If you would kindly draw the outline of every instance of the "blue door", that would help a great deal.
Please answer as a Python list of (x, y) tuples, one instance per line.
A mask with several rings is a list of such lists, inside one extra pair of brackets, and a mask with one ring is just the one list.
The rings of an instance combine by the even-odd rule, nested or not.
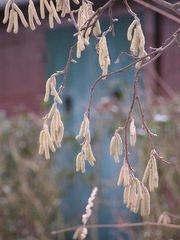
[[(107, 79), (101, 82), (95, 91), (90, 126), (91, 124), (93, 148), (96, 159), (96, 165), (92, 168), (86, 164), (87, 174), (83, 175), (75, 172), (75, 158), (80, 149), (79, 143), (74, 139), (78, 132), (88, 101), (90, 88), (93, 82), (101, 73), (98, 62), (98, 57), (95, 50), (93, 40), (82, 54), (82, 56), (77, 63), (72, 63), (69, 72), (64, 93), (62, 98), (64, 103), (61, 110), (65, 127), (65, 136), (63, 142), (62, 147), (55, 157), (55, 170), (59, 175), (59, 186), (62, 196), (60, 203), (60, 208), (63, 213), (63, 220), (65, 225), (74, 225), (81, 224), (81, 216), (84, 212), (88, 197), (93, 187), (98, 185), (99, 191), (96, 203), (90, 223), (114, 223), (127, 222), (131, 217), (131, 221), (135, 221), (138, 217), (131, 213), (124, 206), (122, 200), (122, 189), (116, 186), (119, 170), (122, 162), (117, 165), (109, 155), (109, 144), (112, 133), (113, 126), (109, 127), (106, 124), (111, 118), (110, 114), (98, 114), (95, 110), (100, 100), (104, 97), (111, 97), (114, 95), (123, 96), (122, 101), (120, 96), (119, 104), (122, 105), (123, 111), (127, 112), (130, 102), (129, 93), (132, 89), (133, 69)], [(64, 27), (60, 26), (60, 28), (52, 31), (48, 31), (46, 35), (47, 51), (47, 74), (48, 76), (57, 70), (62, 69), (67, 61), (69, 50), (76, 40), (73, 36), (74, 32), (74, 28), (68, 26)], [(132, 20), (130, 17), (124, 16), (115, 24), (116, 34), (115, 39), (110, 35), (106, 36), (110, 52), (111, 64), (109, 72), (128, 64), (130, 60), (126, 57), (122, 58), (118, 66), (114, 63), (120, 51), (129, 51), (129, 44), (126, 38), (127, 29)], [(127, 232), (122, 230), (116, 230), (91, 230), (87, 239), (129, 239)], [(101, 24), (103, 30), (108, 29), (108, 21), (104, 20)], [(114, 125), (123, 124), (121, 117)], [(72, 239), (72, 233), (66, 235), (66, 239)]]

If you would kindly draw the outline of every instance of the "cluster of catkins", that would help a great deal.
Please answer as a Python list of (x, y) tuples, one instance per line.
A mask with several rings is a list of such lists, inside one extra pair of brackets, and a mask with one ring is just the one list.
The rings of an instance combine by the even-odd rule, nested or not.
[[(147, 54), (145, 50), (145, 39), (140, 22), (138, 19), (135, 19), (130, 25), (127, 32), (127, 38), (131, 43), (130, 50), (133, 56), (141, 58), (146, 56)], [(139, 61), (135, 66), (137, 69), (141, 67), (142, 61)], [(149, 58), (150, 57), (147, 57), (147, 61)]]
[[(91, 21), (90, 21), (95, 12), (94, 12), (92, 7), (93, 3), (89, 1), (82, 1), (82, 5), (80, 7), (78, 11), (78, 19), (77, 24), (79, 31), (78, 30), (77, 41), (77, 58), (81, 58), (81, 52), (85, 50), (85, 46), (88, 46), (90, 42), (89, 43), (91, 33), (93, 33), (95, 37), (98, 37), (101, 33), (101, 29), (100, 25), (99, 20), (95, 18)], [(103, 35), (100, 37), (98, 45), (99, 63), (102, 70), (102, 76), (103, 76), (107, 75), (108, 71), (108, 67), (110, 64), (110, 60), (109, 53), (106, 40), (105, 34), (101, 34)]]
[[(123, 142), (121, 137), (119, 133), (121, 131), (125, 128), (121, 127), (119, 127), (115, 132), (111, 140), (110, 145), (110, 155), (114, 157), (115, 162), (119, 162), (119, 156), (123, 154)], [(131, 118), (129, 129), (130, 129), (130, 142), (131, 146), (134, 146), (136, 142), (136, 127), (134, 122), (134, 118)]]
[(150, 213), (150, 197), (149, 192), (145, 185), (141, 182), (130, 172), (128, 164), (125, 162), (121, 168), (118, 180), (118, 184), (119, 186), (123, 184), (125, 188), (124, 191), (123, 201), (126, 205), (132, 212), (137, 213), (140, 209), (140, 214), (143, 216), (151, 214)]
[[(100, 33), (101, 35), (101, 30), (99, 20), (96, 19), (96, 22), (92, 21), (91, 21), (90, 27), (88, 24), (88, 21), (94, 14), (93, 8), (92, 7), (93, 3), (89, 1), (82, 1), (82, 4), (78, 10), (78, 17), (77, 24), (79, 31), (78, 30), (77, 40), (78, 38), (77, 45), (77, 58), (80, 58), (81, 56), (81, 52), (85, 50), (85, 46), (88, 46), (91, 32), (97, 37)], [(93, 23), (93, 26), (91, 26), (92, 25)]]
[(39, 153), (40, 155), (44, 154), (46, 159), (50, 159), (50, 150), (55, 153), (56, 148), (60, 148), (61, 146), (62, 139), (64, 134), (64, 126), (62, 121), (61, 118), (60, 112), (58, 108), (58, 104), (62, 104), (62, 101), (57, 91), (56, 90), (56, 79), (55, 75), (53, 75), (47, 80), (46, 85), (46, 90), (44, 100), (44, 102), (48, 102), (50, 94), (51, 95), (52, 95), (54, 99), (54, 102), (49, 112), (44, 118), (44, 122), (42, 131), (40, 132), (39, 143)]
[[(69, 0), (56, 0), (56, 5), (54, 4), (52, 0), (40, 0), (40, 17), (38, 16), (33, 0), (29, 0), (28, 9), (28, 23), (24, 16), (23, 12), (21, 10), (13, 0), (8, 0), (5, 7), (3, 23), (6, 24), (8, 21), (7, 32), (9, 33), (13, 31), (14, 34), (18, 33), (19, 24), (18, 23), (18, 16), (20, 19), (22, 24), (26, 29), (29, 25), (32, 31), (36, 29), (35, 22), (37, 25), (41, 25), (41, 24), (40, 18), (43, 19), (45, 19), (45, 10), (47, 10), (49, 18), (49, 24), (50, 28), (54, 28), (54, 19), (58, 24), (62, 23), (58, 15), (58, 11), (62, 11), (61, 16), (63, 17), (68, 13), (70, 12), (70, 4)], [(79, 0), (73, 0), (74, 3), (79, 4)]]
[(76, 171), (81, 171), (83, 174), (85, 171), (85, 160), (87, 160), (91, 166), (94, 166), (94, 162), (96, 161), (91, 148), (91, 139), (89, 127), (89, 120), (86, 113), (85, 112), (83, 121), (82, 121), (79, 133), (76, 137), (76, 139), (83, 139), (83, 143), (80, 145), (82, 145), (81, 152), (77, 155), (76, 160)]
[[(150, 158), (146, 167), (142, 181), (141, 181), (135, 177), (126, 160), (124, 160), (124, 164), (120, 170), (119, 178), (117, 183), (119, 186), (123, 184), (125, 188), (124, 191), (124, 195), (123, 200), (126, 205), (132, 212), (136, 213), (139, 211), (142, 216), (149, 215), (150, 213), (150, 196), (149, 191), (154, 191), (154, 189), (158, 187), (158, 173), (156, 159), (156, 152), (153, 148), (150, 153)], [(123, 142), (120, 133), (123, 129), (121, 126), (115, 132), (111, 140), (110, 145), (110, 153), (114, 158), (115, 162), (119, 162), (119, 156), (123, 154)], [(136, 142), (136, 128), (134, 118), (131, 118), (129, 126), (130, 144), (132, 146), (134, 146)], [(148, 182), (148, 188), (144, 185)]]

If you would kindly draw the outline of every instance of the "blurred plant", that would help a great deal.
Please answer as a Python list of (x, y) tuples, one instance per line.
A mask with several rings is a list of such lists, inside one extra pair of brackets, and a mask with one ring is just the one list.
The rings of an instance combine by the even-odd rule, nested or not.
[(36, 116), (31, 115), (8, 118), (2, 111), (0, 114), (0, 149), (1, 153), (0, 162), (0, 186), (1, 190), (0, 195), (0, 210), (1, 214), (0, 223), (0, 239), (35, 240), (45, 240), (50, 238), (50, 229), (55, 227), (58, 223), (59, 213), (58, 207), (59, 203), (59, 195), (55, 181), (55, 178), (52, 173), (51, 162), (45, 162), (38, 158), (37, 157), (37, 150), (38, 144), (37, 140), (40, 127), (37, 124)]
[[(153, 200), (151, 206), (152, 209), (151, 216), (156, 221), (163, 211), (168, 211), (174, 214), (169, 215), (171, 222), (178, 223), (177, 220), (180, 220), (180, 217), (176, 216), (180, 211), (180, 190), (179, 186), (180, 168), (180, 150), (179, 146), (180, 138), (180, 125), (179, 121), (180, 113), (180, 97), (176, 95), (173, 100), (168, 102), (167, 99), (161, 98), (158, 105), (154, 105), (150, 108), (148, 108), (149, 113), (154, 117), (153, 121), (149, 122), (149, 126), (158, 133), (158, 137), (156, 139), (155, 144), (158, 145), (159, 150), (163, 155), (165, 160), (171, 163), (169, 164), (167, 172), (167, 164), (156, 162), (159, 166), (159, 187), (156, 193), (151, 194)], [(142, 147), (140, 154), (140, 161), (144, 163), (144, 167), (146, 164), (146, 160), (148, 156), (148, 146), (144, 136), (142, 135), (140, 143)], [(154, 237), (158, 240), (165, 239), (167, 236), (167, 231), (162, 230), (152, 231), (147, 230), (146, 234), (150, 237), (146, 239), (151, 239)], [(173, 232), (173, 230), (168, 230), (168, 237), (175, 240), (180, 238), (180, 234)]]

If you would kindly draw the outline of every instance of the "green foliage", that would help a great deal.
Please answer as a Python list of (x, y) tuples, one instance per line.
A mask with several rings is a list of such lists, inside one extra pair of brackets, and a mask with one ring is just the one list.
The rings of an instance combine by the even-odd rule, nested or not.
[(59, 199), (59, 195), (53, 174), (51, 163), (37, 157), (38, 145), (38, 136), (39, 132), (38, 119), (33, 115), (24, 116), (18, 117), (8, 118), (1, 112), (0, 119), (0, 150), (1, 154), (0, 159), (0, 211), (1, 215), (0, 222), (0, 239), (33, 240), (44, 240), (52, 238), (50, 235), (52, 229), (57, 228), (57, 226), (59, 215), (58, 211)]

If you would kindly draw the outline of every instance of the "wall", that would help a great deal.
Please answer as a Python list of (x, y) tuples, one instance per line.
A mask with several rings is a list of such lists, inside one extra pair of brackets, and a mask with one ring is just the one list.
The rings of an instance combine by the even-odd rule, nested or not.
[(44, 88), (45, 76), (45, 72), (43, 60), (44, 50), (44, 33), (42, 30), (38, 30), (35, 32), (21, 28), (18, 35), (11, 34), (7, 34), (4, 28), (0, 30), (0, 109), (5, 109), (9, 112), (29, 110), (36, 112), (39, 112), (41, 109), (41, 104)]

